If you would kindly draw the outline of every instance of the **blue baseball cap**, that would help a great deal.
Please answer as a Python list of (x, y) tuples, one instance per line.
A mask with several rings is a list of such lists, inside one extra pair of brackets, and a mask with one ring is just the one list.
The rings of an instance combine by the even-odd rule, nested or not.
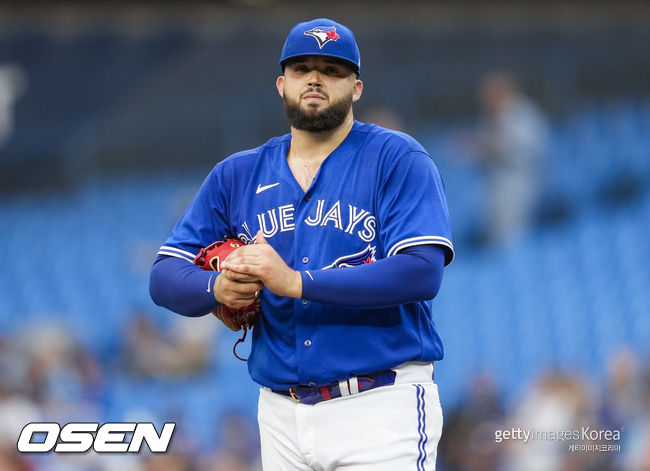
[(297, 24), (290, 32), (284, 44), (281, 55), (280, 64), (283, 71), (288, 60), (297, 57), (310, 55), (331, 57), (343, 60), (348, 65), (358, 74), (360, 74), (360, 53), (354, 35), (350, 29), (343, 25), (329, 19), (321, 18)]

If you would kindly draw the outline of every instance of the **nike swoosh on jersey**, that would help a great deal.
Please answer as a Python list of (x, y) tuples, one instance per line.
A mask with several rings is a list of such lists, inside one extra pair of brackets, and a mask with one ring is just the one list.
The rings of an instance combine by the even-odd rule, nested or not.
[(258, 194), (269, 189), (279, 185), (281, 183), (277, 182), (275, 183), (263, 186), (260, 184), (259, 183), (256, 191), (256, 194)]

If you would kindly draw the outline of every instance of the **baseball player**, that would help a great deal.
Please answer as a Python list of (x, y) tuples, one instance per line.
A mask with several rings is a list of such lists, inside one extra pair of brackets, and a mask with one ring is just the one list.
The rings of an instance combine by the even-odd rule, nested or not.
[[(258, 408), (263, 467), (269, 470), (433, 470), (442, 426), (442, 413), (432, 363), (443, 358), (443, 348), (433, 320), (432, 302), (441, 284), (443, 269), (454, 258), (443, 182), (432, 160), (421, 145), (408, 135), (354, 120), (352, 107), (362, 96), (359, 49), (352, 31), (335, 21), (322, 18), (296, 25), (289, 33), (279, 58), (282, 71), (276, 82), (291, 132), (253, 149), (234, 154), (215, 166), (159, 251), (151, 272), (150, 291), (155, 302), (185, 316), (201, 316), (222, 305), (238, 309), (259, 298), (262, 311), (253, 329), (248, 368), (253, 381), (261, 385)], [(220, 262), (220, 271), (203, 271), (192, 263), (202, 247), (227, 238), (237, 238), (246, 243)]]

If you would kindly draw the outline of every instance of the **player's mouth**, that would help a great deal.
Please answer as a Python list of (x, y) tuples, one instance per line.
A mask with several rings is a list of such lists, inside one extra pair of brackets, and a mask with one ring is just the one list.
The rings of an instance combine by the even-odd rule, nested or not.
[(320, 95), (310, 94), (303, 97), (303, 100), (310, 101), (323, 101), (326, 99)]
[(328, 98), (323, 94), (317, 92), (309, 91), (304, 94), (303, 93), (302, 99), (309, 100), (325, 100)]

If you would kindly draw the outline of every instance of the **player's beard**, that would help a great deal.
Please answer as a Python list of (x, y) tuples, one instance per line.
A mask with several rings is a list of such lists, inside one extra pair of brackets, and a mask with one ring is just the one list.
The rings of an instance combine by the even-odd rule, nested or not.
[(345, 120), (351, 108), (353, 100), (352, 92), (349, 95), (333, 103), (328, 107), (320, 111), (306, 110), (301, 108), (299, 102), (291, 99), (285, 95), (283, 99), (285, 114), (291, 126), (297, 129), (312, 132), (318, 132), (329, 131), (338, 128)]

